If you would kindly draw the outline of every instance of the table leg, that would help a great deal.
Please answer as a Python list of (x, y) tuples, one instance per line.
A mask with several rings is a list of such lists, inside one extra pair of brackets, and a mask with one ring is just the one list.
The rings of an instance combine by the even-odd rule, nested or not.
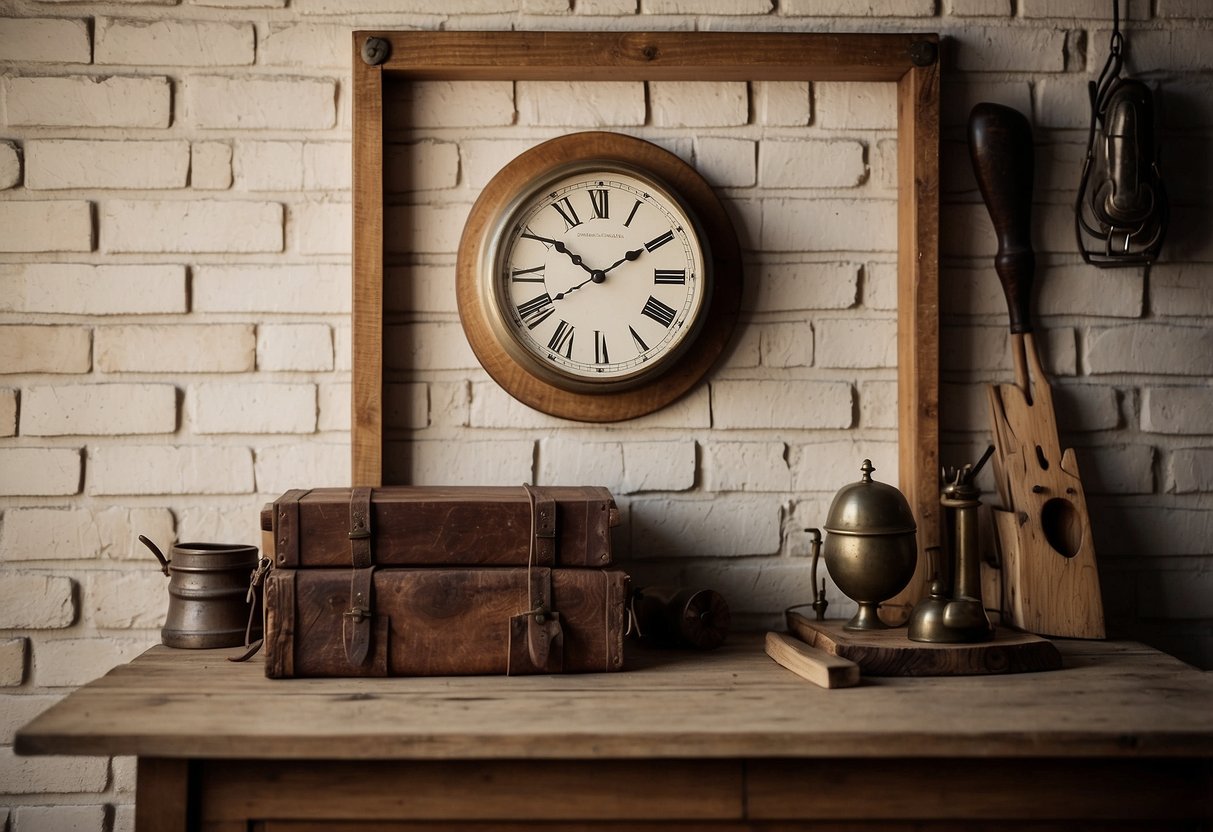
[(137, 761), (137, 778), (135, 832), (188, 832), (195, 824), (191, 824), (189, 790), (189, 761), (182, 759), (150, 758), (139, 757)]

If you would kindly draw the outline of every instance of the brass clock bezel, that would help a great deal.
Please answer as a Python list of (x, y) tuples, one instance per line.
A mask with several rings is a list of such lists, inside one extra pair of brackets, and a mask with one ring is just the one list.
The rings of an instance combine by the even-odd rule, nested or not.
[[(623, 421), (653, 412), (681, 397), (700, 381), (724, 351), (736, 323), (742, 283), (740, 250), (732, 223), (712, 188), (697, 171), (677, 156), (649, 142), (621, 134), (592, 131), (571, 134), (544, 142), (512, 160), (488, 183), (471, 210), (460, 242), (456, 266), (456, 289), (461, 322), (471, 348), (484, 369), (509, 394), (530, 407), (558, 417), (589, 422)], [(704, 302), (691, 331), (672, 352), (648, 369), (623, 380), (596, 382), (556, 372), (540, 364), (517, 343), (492, 290), (496, 261), (513, 217), (521, 205), (571, 171), (618, 170), (652, 182), (688, 215), (703, 253)]]

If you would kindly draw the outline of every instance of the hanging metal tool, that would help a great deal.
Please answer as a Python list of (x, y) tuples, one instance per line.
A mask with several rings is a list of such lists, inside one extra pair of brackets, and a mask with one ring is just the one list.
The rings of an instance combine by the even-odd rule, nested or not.
[(1075, 231), (1078, 248), (1085, 261), (1100, 268), (1148, 265), (1155, 261), (1163, 243), (1169, 219), (1168, 201), (1156, 158), (1153, 97), (1149, 88), (1137, 79), (1119, 77), (1123, 64), (1124, 38), (1119, 28), (1119, 0), (1113, 0), (1113, 27), (1109, 55), (1097, 82), (1089, 83), (1092, 110), (1087, 150), (1075, 206)]

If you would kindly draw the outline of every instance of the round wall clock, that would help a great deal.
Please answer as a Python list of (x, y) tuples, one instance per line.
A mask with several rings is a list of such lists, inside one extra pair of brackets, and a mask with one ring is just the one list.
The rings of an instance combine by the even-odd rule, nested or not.
[(617, 421), (641, 416), (669, 404), (695, 385), (722, 354), (736, 322), (742, 279), (738, 242), (729, 218), (706, 180), (678, 157), (650, 143), (620, 134), (587, 131), (550, 140), (516, 157), (490, 181), (471, 210), (460, 243), (456, 268), (458, 304), (465, 334), (480, 363), (501, 387), (528, 406), (559, 417), (585, 421)]

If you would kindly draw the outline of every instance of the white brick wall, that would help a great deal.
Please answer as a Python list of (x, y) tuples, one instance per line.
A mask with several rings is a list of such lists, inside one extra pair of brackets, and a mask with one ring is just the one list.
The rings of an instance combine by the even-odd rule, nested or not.
[[(1206, 168), (1188, 166), (1213, 139), (1212, 12), (1204, 0), (1129, 0), (1131, 62), (1158, 89), (1164, 165), (1176, 217), (1162, 262), (1149, 272), (1087, 268), (1074, 251), (1070, 212), (1086, 137), (1086, 84), (1102, 67), (1109, 29), (1107, 0), (452, 0), (437, 14), (427, 0), (126, 0), (109, 4), (10, 2), (0, 20), (0, 802), (0, 828), (131, 829), (131, 761), (19, 760), (9, 750), (16, 723), (158, 640), (165, 580), (135, 536), (256, 543), (259, 506), (285, 489), (349, 482), (351, 151), (350, 29), (381, 28), (939, 31), (945, 35), (941, 141), (941, 330), (943, 463), (970, 462), (989, 442), (984, 385), (1011, 378), (1004, 302), (991, 266), (996, 243), (971, 172), (962, 129), (975, 102), (1005, 102), (1032, 118), (1036, 149), (1037, 312), (1065, 442), (1076, 447), (1089, 491), (1113, 634), (1141, 638), (1213, 667), (1213, 509), (1213, 251), (1205, 227), (1213, 190)], [(741, 626), (770, 626), (785, 605), (806, 600), (806, 526), (820, 525), (833, 493), (870, 456), (884, 481), (896, 481), (896, 91), (889, 83), (597, 82), (430, 81), (388, 91), (384, 182), (389, 195), (385, 413), (389, 477), (421, 483), (599, 482), (615, 491), (626, 519), (616, 546), (635, 578), (690, 581), (722, 590)], [(460, 330), (453, 288), (453, 259), (466, 213), (487, 181), (516, 154), (552, 136), (594, 127), (642, 136), (691, 161), (717, 188), (740, 233), (746, 272), (740, 327), (720, 369), (678, 403), (623, 425), (584, 425), (539, 414), (508, 397), (478, 366)], [(848, 606), (831, 585), (831, 610)]]

